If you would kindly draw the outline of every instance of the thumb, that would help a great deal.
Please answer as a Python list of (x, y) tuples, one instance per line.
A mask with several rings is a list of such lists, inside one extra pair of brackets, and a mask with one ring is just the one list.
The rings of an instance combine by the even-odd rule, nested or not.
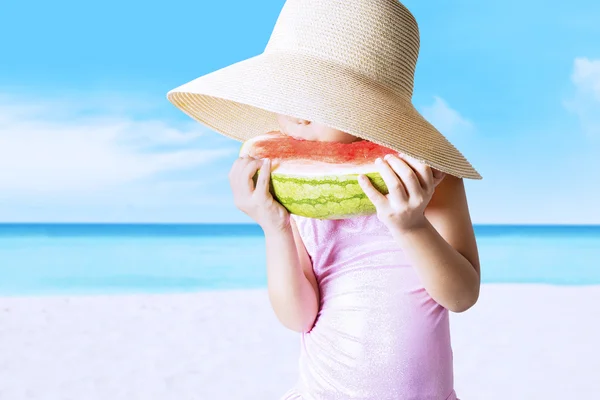
[(363, 191), (376, 208), (378, 210), (384, 207), (387, 203), (387, 197), (377, 190), (370, 181), (368, 177), (361, 174), (358, 178), (358, 182)]
[(262, 166), (260, 169), (255, 189), (257, 193), (259, 193), (264, 196), (268, 196), (270, 192), (271, 164), (271, 159), (264, 159), (262, 162)]

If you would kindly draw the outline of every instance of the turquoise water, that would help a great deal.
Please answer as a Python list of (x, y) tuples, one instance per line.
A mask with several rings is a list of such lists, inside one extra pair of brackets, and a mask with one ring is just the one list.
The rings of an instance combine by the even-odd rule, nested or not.
[[(0, 295), (76, 294), (152, 292), (179, 292), (216, 289), (257, 288), (266, 287), (264, 240), (261, 229), (254, 225), (112, 225), (58, 224), (52, 225), (0, 224)], [(475, 226), (482, 266), (482, 278), (484, 282), (505, 283), (544, 283), (560, 285), (583, 285), (600, 284), (600, 226)]]

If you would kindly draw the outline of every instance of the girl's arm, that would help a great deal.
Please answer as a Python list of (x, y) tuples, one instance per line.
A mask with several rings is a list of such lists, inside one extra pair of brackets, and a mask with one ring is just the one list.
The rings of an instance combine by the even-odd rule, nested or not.
[(463, 312), (473, 306), (478, 299), (480, 286), (480, 267), (477, 247), (467, 203), (463, 181), (452, 176), (446, 176), (444, 180), (438, 185), (425, 211), (425, 223), (412, 229), (395, 234), (406, 255), (412, 262), (430, 296), (441, 305), (453, 312)]
[(270, 301), (276, 315), (280, 322), (289, 329), (299, 332), (307, 332), (312, 329), (318, 312), (319, 304), (319, 292), (311, 261), (297, 230), (294, 220), (290, 218), (290, 224), (281, 229), (265, 230), (267, 266), (268, 290)]
[(419, 275), (425, 288), (433, 299), (446, 308), (455, 312), (463, 312), (475, 304), (479, 296), (480, 282), (479, 263), (476, 244), (468, 209), (464, 187), (461, 179), (436, 171), (408, 156), (397, 157), (389, 154), (384, 160), (377, 160), (379, 170), (389, 190), (389, 195), (384, 195), (376, 190), (365, 176), (360, 177), (359, 182), (367, 195), (375, 205), (379, 217), (386, 225), (397, 240)]
[[(269, 299), (278, 318), (286, 327), (299, 332), (306, 332), (312, 328), (317, 315), (319, 302), (316, 280), (312, 271), (312, 264), (301, 240), (293, 220), (286, 209), (273, 198), (270, 192), (270, 179), (271, 163), (268, 159), (258, 160), (248, 156), (242, 156), (235, 161), (229, 173), (229, 179), (236, 206), (259, 224), (265, 233), (266, 245), (268, 285)], [(260, 168), (258, 179), (253, 183), (254, 177)]]

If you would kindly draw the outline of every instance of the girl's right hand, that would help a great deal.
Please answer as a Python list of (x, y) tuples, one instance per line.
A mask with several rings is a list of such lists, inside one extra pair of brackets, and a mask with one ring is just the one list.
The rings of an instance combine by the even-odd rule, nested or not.
[[(275, 231), (284, 229), (289, 226), (290, 218), (288, 211), (279, 203), (274, 199), (269, 190), (270, 186), (270, 180), (271, 164), (270, 160), (266, 159), (262, 161), (246, 155), (237, 159), (234, 163), (229, 173), (229, 181), (233, 194), (235, 206), (259, 224), (264, 231)], [(260, 170), (256, 185), (254, 185), (253, 176)]]

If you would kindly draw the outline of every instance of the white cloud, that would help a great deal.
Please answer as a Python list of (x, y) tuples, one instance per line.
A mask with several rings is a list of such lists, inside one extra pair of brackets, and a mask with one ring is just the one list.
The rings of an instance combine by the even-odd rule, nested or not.
[[(106, 101), (91, 103), (84, 101), (35, 101), (0, 95), (0, 191), (3, 197), (28, 195), (85, 194), (104, 191), (109, 189), (150, 179), (156, 175), (196, 167), (235, 153), (234, 147), (198, 148), (197, 139), (207, 131), (193, 120), (181, 127), (159, 120), (137, 120), (123, 112), (127, 105)], [(178, 181), (177, 185), (186, 185)]]
[(453, 109), (441, 98), (437, 96), (434, 96), (434, 103), (429, 106), (425, 106), (421, 108), (422, 115), (440, 131), (443, 135), (456, 135), (473, 130), (473, 124), (465, 118), (457, 111)]
[(589, 137), (600, 137), (600, 60), (591, 60), (587, 58), (576, 58), (574, 62), (573, 71), (571, 77), (571, 81), (575, 87), (575, 93), (572, 98), (564, 102), (565, 107), (579, 118), (583, 132)]
[(587, 58), (577, 58), (574, 63), (574, 71), (572, 75), (572, 81), (580, 91), (592, 94), (596, 100), (600, 101), (600, 60), (591, 60)]

